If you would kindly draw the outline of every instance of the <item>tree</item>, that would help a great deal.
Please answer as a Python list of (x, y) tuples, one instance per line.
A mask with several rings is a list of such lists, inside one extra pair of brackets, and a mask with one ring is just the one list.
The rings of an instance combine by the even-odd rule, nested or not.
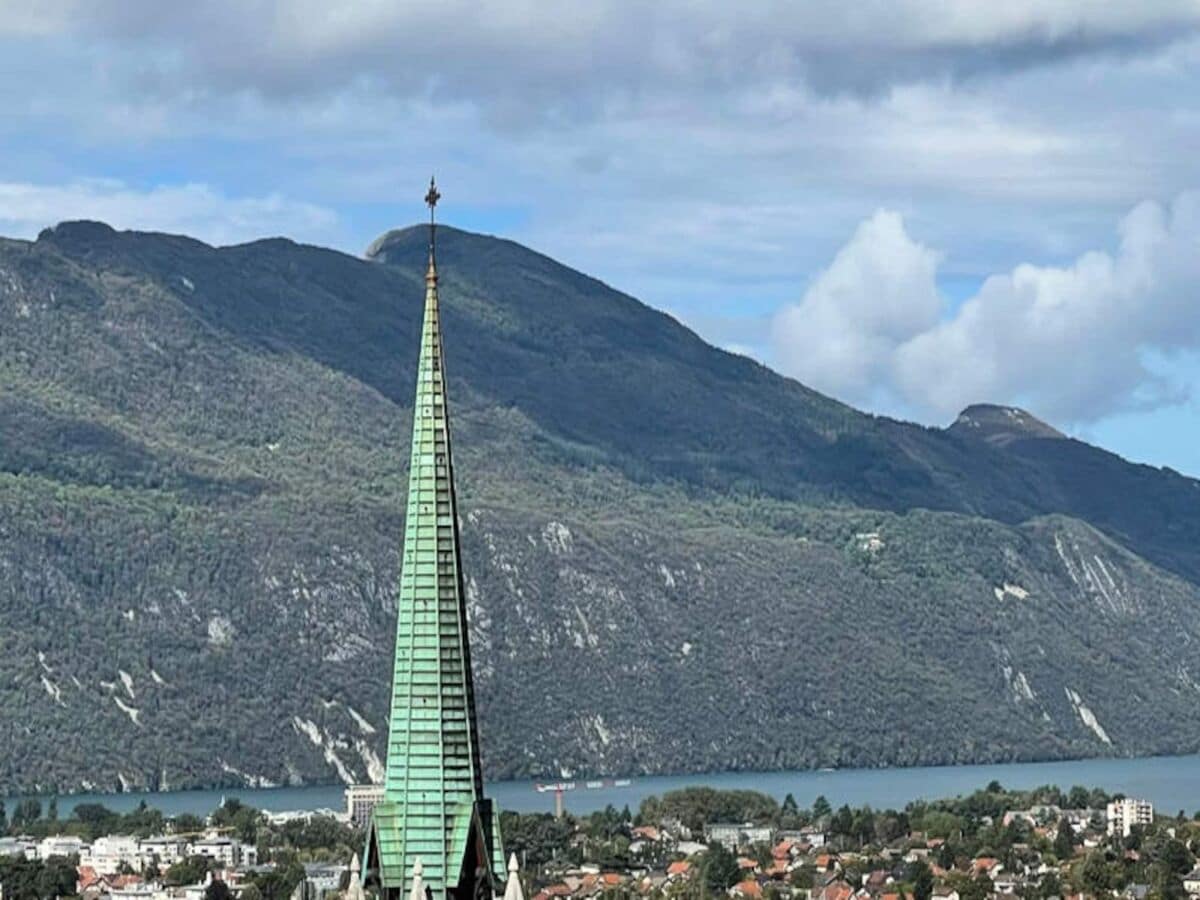
[(1054, 852), (1059, 861), (1063, 862), (1071, 860), (1074, 855), (1074, 833), (1069, 821), (1065, 816), (1060, 819), (1057, 827), (1057, 831), (1054, 843)]
[(47, 810), (46, 817), (50, 822), (56, 822), (58, 818), (58, 812), (57, 797), (52, 797), (50, 798)]
[(178, 886), (199, 884), (203, 881), (209, 869), (209, 859), (203, 856), (191, 856), (172, 865), (166, 871), (164, 878), (165, 883), (170, 886)]
[(815, 819), (819, 822), (832, 814), (832, 808), (827, 798), (823, 795), (818, 795), (813, 804), (812, 812)]
[(0, 800), (0, 833), (6, 833), (8, 829), (7, 811), (4, 803)]
[(737, 860), (731, 852), (722, 844), (714, 842), (704, 856), (703, 869), (703, 876), (704, 882), (709, 891), (718, 895), (724, 895), (728, 889), (738, 882), (741, 873)]
[(913, 900), (931, 900), (934, 886), (934, 879), (932, 871), (928, 864), (922, 860), (918, 860), (910, 870), (909, 875), (913, 890)]
[(785, 797), (781, 807), (781, 813), (785, 815), (790, 815), (795, 816), (798, 812), (798, 805), (792, 793), (788, 792)]
[(204, 900), (232, 900), (233, 894), (224, 880), (214, 879), (206, 888), (204, 892)]
[(1045, 900), (1049, 900), (1054, 897), (1061, 897), (1063, 893), (1062, 886), (1057, 873), (1052, 871), (1046, 874), (1043, 878), (1039, 886), (1039, 896)]
[(203, 830), (204, 826), (204, 821), (197, 816), (189, 813), (184, 813), (174, 817), (172, 820), (173, 831), (176, 833), (182, 833), (197, 832)]
[(1079, 873), (1079, 884), (1086, 892), (1098, 896), (1110, 890), (1110, 874), (1104, 854), (1094, 850), (1087, 856)]

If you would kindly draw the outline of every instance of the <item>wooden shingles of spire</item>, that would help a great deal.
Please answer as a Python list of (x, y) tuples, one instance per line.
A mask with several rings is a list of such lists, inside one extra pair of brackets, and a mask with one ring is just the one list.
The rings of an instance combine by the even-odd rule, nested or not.
[[(384, 799), (375, 809), (367, 847), (368, 876), (375, 875), (385, 895), (402, 896), (419, 859), (424, 887), (435, 900), (474, 892), (481, 879), (492, 885), (504, 866), (496, 812), (484, 797), (469, 648), (439, 304), (431, 220), (430, 253), (414, 408), (409, 480), (393, 674)], [(439, 196), (431, 183), (431, 210)]]

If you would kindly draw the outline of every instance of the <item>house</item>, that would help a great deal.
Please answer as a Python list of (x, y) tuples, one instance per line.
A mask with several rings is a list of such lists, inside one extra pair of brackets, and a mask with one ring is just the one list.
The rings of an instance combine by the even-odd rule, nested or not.
[(1183, 877), (1183, 886), (1186, 893), (1191, 897), (1200, 897), (1200, 867), (1198, 867)]
[(631, 833), (634, 838), (649, 842), (658, 842), (662, 840), (662, 835), (659, 829), (654, 826), (647, 825), (645, 826), (638, 826), (633, 828)]
[(750, 898), (750, 900), (761, 900), (762, 896), (762, 887), (757, 881), (750, 879), (737, 883), (729, 892), (731, 896)]
[(848, 883), (841, 879), (835, 879), (821, 887), (814, 887), (810, 892), (810, 900), (849, 900), (855, 892)]
[(838, 858), (836, 854), (819, 854), (815, 860), (815, 868), (818, 873), (824, 873), (839, 870), (841, 867)]
[(692, 869), (692, 863), (686, 860), (673, 862), (667, 867), (667, 874), (668, 880), (682, 880), (690, 877)]

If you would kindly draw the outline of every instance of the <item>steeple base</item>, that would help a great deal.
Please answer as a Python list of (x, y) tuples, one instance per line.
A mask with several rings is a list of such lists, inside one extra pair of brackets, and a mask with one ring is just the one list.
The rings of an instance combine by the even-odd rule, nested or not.
[[(375, 807), (367, 837), (362, 878), (365, 886), (377, 888), (379, 900), (493, 900), (501, 883), (497, 874), (505, 871), (498, 811), (488, 798), (464, 805), (456, 810), (449, 828), (442, 834), (422, 834), (406, 820), (404, 803), (385, 800)], [(411, 897), (415, 870), (421, 873), (422, 897)]]

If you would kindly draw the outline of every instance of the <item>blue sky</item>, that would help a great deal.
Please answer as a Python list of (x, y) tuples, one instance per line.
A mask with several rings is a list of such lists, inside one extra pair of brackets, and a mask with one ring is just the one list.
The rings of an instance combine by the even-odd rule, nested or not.
[(970, 401), (1020, 404), (1067, 431), (1140, 461), (1200, 475), (1200, 91), (1200, 1), (1099, 4), (1077, 0), (1011, 0), (1006, 4), (864, 0), (849, 14), (836, 2), (735, 4), (664, 0), (654, 5), (599, 1), (546, 6), (528, 1), (415, 3), (219, 0), (186, 6), (134, 0), (47, 0), (35, 6), (0, 0), (0, 234), (28, 237), (61, 219), (91, 217), (122, 227), (185, 232), (219, 244), (281, 234), (358, 253), (381, 231), (419, 219), (423, 181), (437, 171), (447, 222), (520, 240), (675, 315), (714, 343), (743, 353), (860, 407), (941, 426)]

